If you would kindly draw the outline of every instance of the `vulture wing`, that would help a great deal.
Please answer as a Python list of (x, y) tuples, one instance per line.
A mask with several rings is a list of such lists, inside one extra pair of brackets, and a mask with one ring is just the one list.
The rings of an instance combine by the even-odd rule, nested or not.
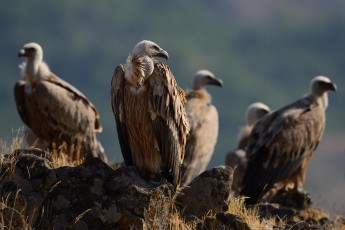
[(27, 116), (27, 112), (26, 114), (27, 108), (25, 98), (25, 82), (24, 80), (20, 80), (15, 84), (14, 89), (14, 93), (17, 110), (23, 122), (28, 126), (30, 126), (28, 117)]
[(126, 166), (133, 165), (133, 161), (131, 155), (131, 151), (126, 123), (125, 122), (124, 101), (124, 87), (125, 81), (124, 66), (120, 64), (115, 70), (113, 76), (111, 84), (112, 109), (115, 116), (117, 131), (121, 149), (121, 150)]
[(185, 95), (182, 89), (178, 86), (174, 77), (170, 69), (166, 64), (160, 62), (155, 64), (154, 71), (149, 79), (150, 84), (149, 95), (149, 110), (153, 123), (155, 133), (163, 162), (163, 175), (176, 185), (180, 182), (180, 167), (184, 158), (186, 139), (186, 135), (189, 131), (189, 124), (185, 109)]

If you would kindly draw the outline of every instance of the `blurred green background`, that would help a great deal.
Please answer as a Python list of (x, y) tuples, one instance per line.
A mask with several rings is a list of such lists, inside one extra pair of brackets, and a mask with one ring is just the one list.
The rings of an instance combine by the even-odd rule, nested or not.
[(340, 0), (327, 1), (315, 0), (300, 1), (296, 0), (284, 1), (263, 0), (233, 1), (226, 0), (212, 1), (203, 0), (195, 1), (156, 1), (152, 0), (118, 1), (87, 1), (75, 0), (45, 1), (41, 0), (27, 1), (2, 1), (0, 12), (0, 138), (9, 145), (14, 135), (13, 131), (23, 126), (15, 107), (13, 96), (13, 86), (20, 77), (18, 66), (22, 61), (17, 58), (17, 51), (27, 42), (35, 41), (42, 45), (44, 52), (44, 58), (54, 73), (71, 83), (89, 97), (99, 111), (104, 129), (98, 136), (104, 147), (110, 160), (122, 162), (122, 158), (115, 129), (115, 123), (110, 104), (110, 83), (113, 71), (118, 64), (123, 63), (135, 44), (144, 39), (152, 40), (169, 52), (170, 58), (167, 62), (181, 87), (187, 89), (195, 72), (200, 69), (208, 69), (224, 81), (224, 88), (209, 88), (220, 115), (220, 128), (218, 142), (210, 167), (223, 164), (226, 153), (236, 147), (237, 132), (244, 122), (244, 112), (248, 105), (257, 101), (263, 102), (274, 109), (281, 107), (299, 98), (309, 91), (309, 81), (316, 75), (327, 75), (338, 85), (338, 92), (330, 95), (330, 105), (327, 111), (328, 120), (324, 139), (310, 164), (305, 187), (313, 196), (315, 203), (335, 211), (345, 212), (345, 201), (343, 197), (345, 190), (345, 92), (345, 2)]

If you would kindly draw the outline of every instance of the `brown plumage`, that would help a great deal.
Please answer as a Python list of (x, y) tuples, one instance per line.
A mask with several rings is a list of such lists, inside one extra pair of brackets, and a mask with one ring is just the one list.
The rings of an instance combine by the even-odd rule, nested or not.
[(247, 164), (246, 154), (245, 150), (247, 146), (249, 137), (251, 133), (253, 127), (258, 120), (271, 111), (268, 106), (259, 102), (257, 102), (250, 105), (247, 109), (245, 115), (246, 125), (240, 128), (238, 136), (238, 144), (237, 149), (227, 154), (225, 160), (225, 164), (231, 167), (235, 168), (234, 174), (233, 185), (233, 189), (237, 191), (240, 189)]
[(222, 81), (214, 76), (214, 74), (207, 70), (200, 70), (194, 76), (192, 84), (192, 90), (187, 95), (186, 109), (191, 129), (187, 140), (185, 157), (183, 162), (181, 183), (185, 185), (189, 184), (193, 179), (205, 170), (213, 154), (215, 145), (216, 145), (218, 134), (218, 113), (216, 107), (211, 104), (211, 97), (204, 87), (208, 85), (214, 85), (220, 87), (223, 85)]
[(41, 46), (36, 43), (27, 43), (19, 52), (18, 57), (26, 57), (26, 61), (20, 66), (22, 73), (24, 79), (17, 82), (14, 88), (14, 94), (18, 112), (22, 120), (29, 128), (29, 135), (31, 131), (39, 138), (38, 142), (41, 146), (46, 146), (51, 150), (60, 148), (73, 159), (80, 152), (81, 156), (87, 159), (94, 157), (99, 157), (106, 162), (106, 156), (102, 147), (96, 137), (96, 132), (101, 132), (102, 128), (97, 110), (91, 102), (79, 91), (74, 87), (51, 72), (48, 66), (43, 60), (43, 52)]
[(169, 54), (153, 42), (145, 40), (136, 45), (127, 59), (126, 64), (120, 65), (116, 68), (112, 79), (111, 88), (111, 92), (112, 108), (115, 116), (117, 131), (122, 153), (126, 165), (135, 165), (141, 172), (152, 172), (157, 173), (161, 172), (165, 178), (176, 186), (180, 183), (180, 168), (184, 157), (186, 137), (189, 131), (189, 125), (185, 110), (185, 96), (183, 90), (179, 88), (173, 75), (169, 67), (165, 64), (154, 60), (153, 57), (159, 56), (167, 59)]
[(335, 91), (337, 86), (326, 77), (320, 76), (314, 78), (311, 82), (311, 93), (299, 100), (267, 115), (258, 121), (254, 127), (249, 138), (247, 150), (248, 166), (243, 181), (242, 195), (249, 197), (246, 201), (247, 204), (253, 204), (259, 201), (262, 196), (278, 182), (291, 181), (295, 180), (296, 175), (305, 175), (306, 166), (313, 153), (317, 147), (322, 137), (325, 127), (325, 113), (328, 103), (328, 96), (327, 92), (330, 90)]

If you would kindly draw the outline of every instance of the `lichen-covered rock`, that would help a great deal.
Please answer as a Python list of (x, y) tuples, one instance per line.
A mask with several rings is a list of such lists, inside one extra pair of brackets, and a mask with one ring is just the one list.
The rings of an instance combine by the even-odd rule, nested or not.
[(0, 170), (1, 174), (0, 181), (0, 196), (7, 199), (3, 200), (5, 207), (3, 210), (4, 220), (5, 226), (11, 226), (17, 229), (25, 229), (34, 227), (35, 222), (38, 220), (38, 214), (42, 204), (45, 186), (43, 184), (50, 175), (49, 171), (51, 170), (50, 160), (51, 160), (49, 153), (38, 149), (16, 149), (13, 154), (5, 155)]
[(211, 211), (215, 214), (219, 212), (226, 211), (228, 207), (230, 197), (232, 193), (231, 184), (232, 186), (233, 172), (233, 168), (226, 166), (219, 166), (204, 172), (197, 177), (187, 186), (182, 189), (179, 193), (176, 198), (176, 202), (181, 212), (188, 216), (188, 215), (192, 215), (201, 218)]
[(133, 167), (122, 167), (114, 170), (97, 158), (91, 159), (82, 164), (75, 167), (61, 167), (56, 169), (52, 168), (51, 156), (47, 152), (35, 149), (20, 149), (7, 156), (1, 166), (0, 191), (1, 197), (8, 197), (11, 208), (15, 208), (15, 213), (9, 209), (4, 209), (5, 219), (10, 220), (13, 215), (20, 212), (11, 225), (19, 228), (28, 228), (24, 224), (29, 223), (29, 228), (40, 229), (129, 229), (168, 229), (173, 202), (173, 196), (176, 189), (159, 174), (148, 174), (142, 175)]
[(113, 170), (96, 157), (76, 167), (63, 167), (53, 170), (57, 178), (58, 182), (52, 187), (50, 192), (46, 196), (42, 206), (49, 210), (42, 213), (42, 219), (39, 224), (39, 227), (43, 228), (45, 227), (49, 228), (62, 229), (66, 226), (73, 227), (76, 223), (81, 222), (77, 225), (81, 226), (84, 221), (90, 229), (98, 229), (102, 227), (102, 221), (99, 217), (101, 208), (106, 202), (106, 192), (104, 188), (104, 184)]
[(120, 168), (112, 173), (109, 178), (106, 185), (110, 197), (113, 197), (106, 207), (107, 210), (114, 209), (116, 208), (118, 214), (117, 217), (119, 219), (118, 224), (120, 226), (128, 226), (133, 225), (138, 228), (142, 223), (139, 219), (145, 219), (145, 227), (143, 224), (142, 228), (155, 229), (167, 229), (169, 225), (169, 216), (172, 210), (173, 194), (174, 196), (175, 191), (174, 187), (169, 183), (159, 174), (151, 174), (141, 175), (134, 166), (128, 167)]
[[(180, 222), (173, 222), (177, 216), (181, 216), (188, 222), (192, 222), (196, 229), (249, 229), (248, 225), (242, 218), (226, 212), (232, 195), (231, 187), (233, 171), (230, 167), (222, 166), (211, 169), (203, 173), (198, 177), (187, 187), (183, 188), (176, 194), (175, 188), (161, 174), (141, 173), (134, 167), (126, 167), (122, 164), (116, 164), (115, 170), (97, 158), (91, 159), (78, 166), (54, 168), (51, 155), (44, 151), (36, 149), (18, 149), (12, 154), (1, 156), (0, 167), (0, 229), (74, 229), (79, 230), (96, 229), (167, 229), (178, 226), (183, 227)], [(284, 228), (271, 226), (275, 229), (330, 229), (345, 225), (345, 218), (331, 219), (327, 214), (311, 208), (297, 209), (308, 204), (308, 197), (301, 194), (277, 193), (275, 198), (277, 203), (261, 204), (255, 206), (259, 211), (260, 218), (270, 218), (285, 219), (287, 224)], [(283, 199), (290, 199), (301, 198), (293, 200), (296, 204), (287, 203)], [(280, 195), (283, 202), (278, 202)], [(180, 213), (176, 215), (176, 207)], [(285, 207), (289, 204), (294, 207)]]

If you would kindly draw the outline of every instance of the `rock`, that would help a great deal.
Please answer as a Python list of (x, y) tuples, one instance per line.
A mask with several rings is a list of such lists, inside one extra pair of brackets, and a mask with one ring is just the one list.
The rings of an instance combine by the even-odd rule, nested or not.
[(237, 216), (232, 214), (222, 212), (216, 214), (216, 218), (222, 222), (224, 226), (230, 227), (229, 228), (229, 229), (240, 230), (250, 230), (250, 228), (246, 222), (244, 220)]
[(258, 207), (259, 216), (262, 218), (268, 218), (275, 217), (277, 220), (282, 219), (289, 219), (293, 217), (293, 216), (297, 214), (297, 212), (296, 210), (292, 208), (282, 207), (279, 205), (277, 204), (266, 203), (262, 204), (259, 204), (255, 207)]
[(51, 229), (55, 227), (56, 229), (63, 228), (63, 226), (74, 226), (77, 222), (79, 227), (83, 225), (81, 221), (85, 222), (90, 229), (100, 229), (102, 226), (102, 221), (100, 218), (102, 206), (106, 204), (106, 192), (104, 188), (105, 183), (112, 171), (107, 165), (97, 158), (93, 158), (80, 165), (73, 167), (63, 167), (53, 170), (58, 181), (47, 195), (42, 205), (45, 209), (49, 207), (50, 213), (46, 212), (42, 213), (43, 218), (40, 222), (40, 227)]
[[(13, 154), (2, 156), (0, 164), (0, 229), (6, 227), (14, 229), (76, 229), (80, 230), (93, 229), (153, 229), (186, 228), (181, 220), (176, 221), (177, 216), (181, 216), (186, 221), (198, 229), (249, 229), (248, 225), (239, 217), (226, 212), (232, 195), (231, 187), (233, 172), (230, 167), (220, 166), (204, 172), (187, 187), (182, 188), (177, 194), (175, 188), (162, 175), (149, 173), (142, 174), (134, 167), (126, 167), (121, 164), (114, 170), (97, 158), (91, 159), (78, 166), (54, 168), (52, 158), (49, 153), (35, 149), (18, 149)], [(258, 208), (261, 218), (276, 217), (287, 221), (286, 229), (328, 229), (345, 226), (345, 221), (343, 217), (332, 219), (325, 213), (311, 208), (300, 210), (295, 207), (305, 207), (307, 195), (296, 194), (278, 193), (275, 199), (301, 198), (289, 203), (283, 200), (280, 204), (276, 203), (258, 204)], [(280, 227), (268, 226), (272, 229), (285, 229)], [(290, 203), (294, 208), (286, 207)], [(180, 213), (176, 214), (176, 208)]]
[(215, 229), (224, 230), (250, 230), (250, 228), (247, 223), (246, 223), (240, 218), (232, 214), (221, 212), (222, 213), (218, 213), (214, 216), (207, 216), (205, 217), (203, 222), (199, 221), (196, 226), (197, 230)]
[[(18, 229), (33, 228), (36, 221), (37, 221), (39, 212), (43, 199), (44, 190), (43, 189), (42, 183), (36, 183), (34, 182), (45, 180), (43, 179), (49, 177), (49, 170), (51, 170), (50, 162), (51, 158), (48, 152), (36, 149), (18, 149), (9, 155), (5, 155), (0, 171), (2, 176), (0, 177), (1, 193), (1, 197), (6, 197), (6, 207), (4, 211), (5, 220), (9, 220), (13, 219), (17, 220), (12, 223), (7, 223), (7, 226), (13, 225)], [(40, 193), (35, 192), (36, 188)]]
[(230, 196), (232, 192), (231, 188), (233, 176), (233, 168), (226, 166), (218, 166), (220, 167), (213, 168), (204, 172), (197, 177), (187, 186), (182, 189), (179, 193), (176, 198), (176, 202), (177, 206), (182, 213), (187, 216), (192, 215), (197, 217), (200, 219), (206, 214), (211, 211), (214, 214), (219, 212), (226, 211), (228, 207)]
[[(159, 174), (148, 174), (142, 175), (133, 167), (122, 167), (114, 170), (97, 158), (91, 159), (82, 164), (75, 167), (61, 167), (56, 169), (52, 168), (50, 153), (39, 150), (30, 150), (21, 149), (8, 156), (6, 162), (2, 164), (0, 170), (5, 173), (1, 180), (1, 197), (8, 197), (9, 202), (13, 204), (16, 210), (20, 210), (21, 215), (16, 216), (16, 227), (23, 228), (26, 219), (32, 229), (63, 229), (67, 228), (80, 229), (127, 229), (131, 226), (135, 229), (168, 229), (175, 191), (174, 186), (169, 183)], [(11, 209), (4, 210), (5, 219), (10, 219)]]
[(309, 194), (307, 192), (291, 190), (287, 191), (283, 189), (279, 189), (270, 199), (270, 203), (277, 203), (281, 205), (299, 210), (305, 209), (311, 206), (312, 204), (311, 198)]
[[(134, 166), (130, 167), (124, 167), (114, 171), (110, 176), (105, 186), (109, 192), (109, 196), (111, 197), (111, 202), (107, 202), (106, 210), (116, 209), (119, 214), (117, 218), (119, 218), (118, 225), (121, 226), (133, 226), (142, 228), (155, 229), (166, 229), (169, 225), (169, 216), (172, 208), (173, 198), (175, 191), (174, 186), (166, 181), (166, 180), (161, 174), (151, 174), (141, 175)], [(145, 225), (142, 225), (141, 219), (145, 219)]]
[(307, 222), (303, 221), (297, 221), (299, 222), (293, 221), (289, 221), (287, 224), (287, 229), (294, 230), (299, 230), (303, 229), (310, 230), (327, 230), (321, 226), (317, 226), (312, 224), (308, 224)]

